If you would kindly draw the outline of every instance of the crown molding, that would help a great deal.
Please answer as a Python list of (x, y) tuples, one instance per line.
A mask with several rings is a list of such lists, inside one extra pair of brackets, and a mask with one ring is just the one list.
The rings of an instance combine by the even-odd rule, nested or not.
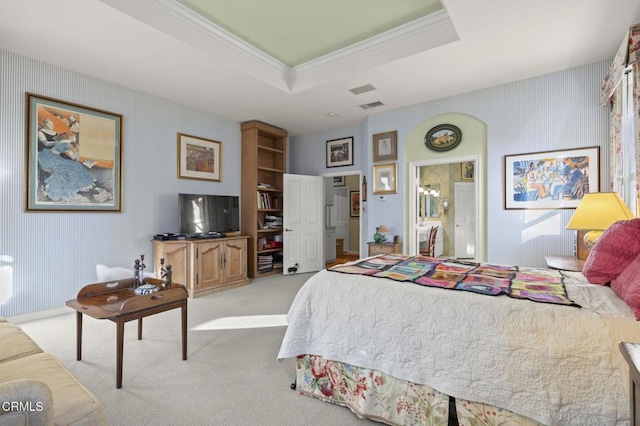
[(225, 46), (274, 72), (282, 77), (290, 94), (295, 91), (296, 82), (301, 76), (321, 72), (323, 68), (329, 68), (338, 66), (359, 56), (368, 54), (387, 47), (423, 36), (427, 33), (438, 30), (443, 27), (453, 27), (448, 15), (444, 9), (369, 38), (294, 67), (290, 67), (232, 33), (205, 18), (196, 12), (176, 0), (145, 0), (151, 5), (170, 16), (179, 20), (209, 38)]
[(278, 72), (288, 79), (291, 73), (291, 68), (230, 32), (205, 18), (176, 0), (146, 0), (155, 7), (191, 26), (207, 36), (221, 43), (267, 67)]
[(405, 24), (333, 52), (318, 58), (297, 66), (292, 69), (294, 73), (299, 74), (307, 72), (327, 66), (335, 65), (344, 60), (353, 58), (421, 35), (444, 26), (452, 25), (448, 15), (444, 10), (440, 10), (431, 14)]

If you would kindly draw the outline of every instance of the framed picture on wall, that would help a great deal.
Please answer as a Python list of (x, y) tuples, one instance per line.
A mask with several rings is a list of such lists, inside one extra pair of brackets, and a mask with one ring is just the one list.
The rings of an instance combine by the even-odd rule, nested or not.
[(551, 209), (576, 208), (585, 194), (599, 191), (599, 147), (531, 153), (505, 156), (505, 209)]
[(456, 126), (452, 124), (441, 124), (430, 129), (425, 136), (425, 146), (432, 151), (441, 152), (452, 150), (460, 144), (462, 139), (462, 131)]
[(397, 172), (396, 163), (392, 163), (388, 164), (374, 165), (373, 168), (374, 181), (373, 186), (373, 194), (393, 194), (397, 193)]
[(359, 191), (350, 191), (350, 216), (353, 217), (359, 217), (360, 215), (360, 195)]
[(178, 133), (178, 178), (221, 182), (222, 178), (221, 169), (221, 142), (190, 135)]
[(335, 167), (354, 165), (353, 151), (353, 137), (343, 138), (326, 141), (326, 168)]
[(461, 180), (464, 181), (473, 181), (475, 177), (475, 162), (473, 161), (466, 161), (461, 163)]
[(333, 179), (333, 186), (336, 187), (341, 186), (345, 186), (345, 176), (334, 176)]
[(397, 160), (397, 131), (390, 131), (390, 132), (375, 134), (373, 136), (373, 162), (384, 162)]
[(121, 212), (122, 160), (122, 115), (38, 95), (26, 93), (27, 116), (26, 147), (26, 182), (25, 189), (26, 211), (56, 211)]

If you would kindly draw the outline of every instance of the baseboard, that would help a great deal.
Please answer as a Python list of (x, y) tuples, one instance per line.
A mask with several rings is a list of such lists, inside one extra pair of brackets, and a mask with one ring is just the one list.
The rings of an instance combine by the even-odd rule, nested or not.
[(16, 324), (29, 322), (53, 317), (68, 314), (73, 313), (73, 310), (65, 306), (54, 308), (46, 310), (27, 313), (18, 315), (11, 317), (5, 318), (10, 322)]

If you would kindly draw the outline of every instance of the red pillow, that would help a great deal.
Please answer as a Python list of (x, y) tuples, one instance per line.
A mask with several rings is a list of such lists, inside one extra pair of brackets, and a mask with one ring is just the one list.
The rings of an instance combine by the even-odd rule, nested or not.
[(611, 282), (611, 287), (617, 295), (625, 301), (633, 310), (637, 319), (640, 320), (640, 255), (638, 255), (622, 272), (618, 277)]
[(640, 218), (628, 220), (623, 220), (616, 222), (609, 227), (597, 241), (591, 250), (583, 268), (582, 272), (589, 282), (595, 284), (606, 284), (617, 278), (626, 267), (640, 252)]

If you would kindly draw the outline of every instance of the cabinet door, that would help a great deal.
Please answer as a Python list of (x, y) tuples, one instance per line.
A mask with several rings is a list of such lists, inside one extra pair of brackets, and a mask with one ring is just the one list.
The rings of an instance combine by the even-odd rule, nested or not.
[(247, 258), (246, 251), (246, 239), (238, 240), (225, 242), (224, 247), (223, 268), (224, 266), (224, 280), (230, 282), (246, 278), (246, 267), (245, 263)]
[(198, 242), (196, 245), (196, 255), (197, 275), (195, 282), (195, 288), (198, 290), (218, 286), (223, 282), (222, 255), (223, 243), (219, 242)]
[(156, 274), (159, 274), (160, 268), (159, 258), (164, 258), (164, 266), (171, 265), (172, 273), (172, 282), (183, 284), (189, 288), (190, 281), (189, 278), (190, 271), (189, 270), (189, 245), (187, 242), (173, 243), (174, 242), (168, 243), (154, 243), (155, 261), (154, 260)]

